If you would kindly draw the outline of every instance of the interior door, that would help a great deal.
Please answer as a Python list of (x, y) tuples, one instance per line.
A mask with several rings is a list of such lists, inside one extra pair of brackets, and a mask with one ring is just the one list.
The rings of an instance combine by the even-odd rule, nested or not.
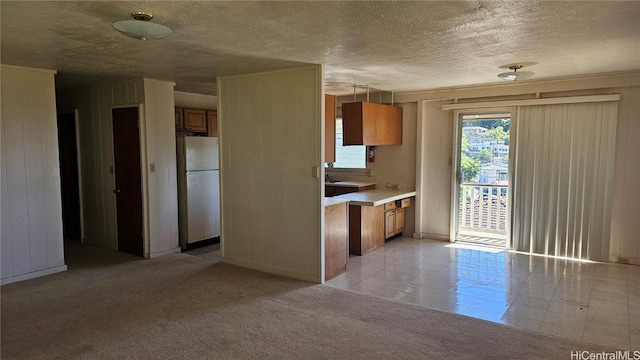
[(61, 185), (63, 229), (63, 235), (65, 240), (82, 241), (81, 228), (81, 216), (79, 170), (76, 125), (76, 116), (75, 112), (66, 112), (58, 114), (57, 120)]
[(141, 172), (139, 123), (139, 107), (129, 107), (112, 109), (113, 129), (115, 186), (114, 191), (116, 198), (116, 204), (117, 238), (118, 250), (140, 256), (144, 256), (143, 224), (142, 185)]

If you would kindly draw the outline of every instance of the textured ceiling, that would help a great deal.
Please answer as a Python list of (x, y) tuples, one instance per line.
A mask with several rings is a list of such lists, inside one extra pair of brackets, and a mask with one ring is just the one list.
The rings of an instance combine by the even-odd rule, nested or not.
[[(640, 1), (571, 2), (547, 1), (432, 1), (410, 2), (326, 1), (312, 2), (230, 1), (161, 1), (139, 2), (117, 1), (0, 1), (1, 22), (1, 63), (58, 70), (57, 85), (62, 87), (140, 77), (176, 82), (176, 90), (207, 94), (215, 94), (215, 78), (219, 76), (277, 69), (312, 63), (324, 63), (327, 93), (351, 92), (354, 84), (395, 92), (495, 83), (503, 81), (495, 77), (503, 65), (526, 62), (538, 63), (523, 70), (536, 72), (534, 79), (635, 70), (640, 70)], [(112, 28), (111, 22), (128, 18), (132, 11), (151, 11), (155, 22), (171, 27), (175, 33), (165, 39), (142, 41), (126, 37)]]

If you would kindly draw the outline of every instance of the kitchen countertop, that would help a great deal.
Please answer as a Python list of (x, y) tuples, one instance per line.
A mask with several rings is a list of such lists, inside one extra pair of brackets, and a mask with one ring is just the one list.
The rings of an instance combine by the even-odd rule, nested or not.
[(363, 187), (373, 185), (375, 186), (376, 182), (368, 182), (348, 181), (342, 181), (340, 180), (336, 182), (325, 182), (325, 185), (331, 186), (344, 187)]
[(341, 201), (348, 201), (349, 205), (370, 206), (378, 206), (393, 201), (416, 196), (416, 191), (381, 189), (374, 189), (376, 190), (371, 190), (360, 192), (349, 193), (328, 198), (325, 198), (324, 203), (327, 207), (327, 200), (336, 201), (337, 204)]
[(340, 198), (340, 196), (337, 196), (333, 197), (325, 197), (324, 200), (324, 207), (326, 207), (343, 203), (350, 201), (348, 199)]

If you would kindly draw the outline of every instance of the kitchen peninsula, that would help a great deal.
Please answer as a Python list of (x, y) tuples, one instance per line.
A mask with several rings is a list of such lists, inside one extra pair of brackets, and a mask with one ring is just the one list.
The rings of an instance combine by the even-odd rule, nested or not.
[(401, 234), (404, 227), (404, 209), (411, 205), (411, 198), (416, 196), (416, 191), (409, 191), (385, 189), (375, 189), (356, 192), (325, 198), (325, 206), (341, 202), (348, 202), (349, 254), (362, 255), (384, 245), (385, 239)]

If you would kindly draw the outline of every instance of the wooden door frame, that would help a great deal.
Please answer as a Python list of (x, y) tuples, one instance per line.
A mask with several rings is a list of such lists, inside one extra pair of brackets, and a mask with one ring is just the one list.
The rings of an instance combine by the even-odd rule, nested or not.
[[(112, 162), (115, 156), (114, 152), (115, 150), (113, 128), (113, 109), (138, 107), (140, 157), (141, 185), (141, 189), (143, 217), (142, 221), (143, 229), (143, 258), (150, 258), (150, 235), (149, 212), (148, 176), (147, 167), (147, 157), (146, 126), (145, 112), (143, 103), (115, 105), (110, 107), (110, 127), (112, 134)], [(116, 219), (115, 226), (117, 235), (117, 205), (114, 205), (114, 219)], [(111, 186), (115, 189), (115, 176), (113, 174)], [(116, 250), (118, 250), (118, 243), (116, 240)]]
[(80, 242), (84, 244), (84, 236), (85, 232), (84, 219), (83, 186), (82, 177), (82, 166), (81, 145), (80, 147), (81, 141), (79, 111), (79, 109), (75, 109), (58, 111), (58, 116), (62, 114), (74, 114), (74, 125), (76, 136), (76, 155), (78, 170), (77, 176), (78, 178), (79, 210), (80, 220)]

